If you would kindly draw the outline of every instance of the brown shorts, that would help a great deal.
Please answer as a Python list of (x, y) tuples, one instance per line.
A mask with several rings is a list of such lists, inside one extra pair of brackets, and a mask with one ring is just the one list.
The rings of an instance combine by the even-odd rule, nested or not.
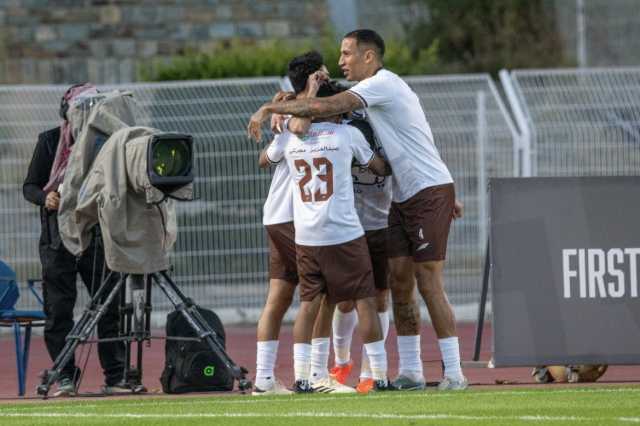
[(453, 183), (425, 188), (402, 203), (392, 203), (389, 216), (388, 247), (388, 254), (389, 258), (411, 256), (417, 262), (445, 260), (446, 255), (447, 243), (455, 202), (455, 192)]
[(299, 281), (296, 261), (295, 230), (293, 222), (285, 223), (265, 226), (268, 235), (269, 245), (269, 275), (270, 279), (280, 279), (296, 285)]
[(365, 234), (373, 271), (375, 288), (378, 290), (385, 290), (389, 288), (388, 281), (389, 268), (388, 267), (387, 244), (387, 228), (378, 230), (366, 231)]
[(300, 301), (312, 301), (319, 293), (326, 293), (328, 303), (337, 303), (349, 300), (356, 300), (377, 295), (376, 294), (371, 263), (365, 237), (364, 236), (345, 243), (329, 246), (307, 246), (297, 245), (297, 262), (300, 275)]

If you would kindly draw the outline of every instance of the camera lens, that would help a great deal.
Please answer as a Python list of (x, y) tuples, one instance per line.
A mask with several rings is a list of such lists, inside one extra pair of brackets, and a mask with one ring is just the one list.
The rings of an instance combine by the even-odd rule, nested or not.
[(179, 176), (183, 176), (187, 174), (189, 170), (191, 160), (190, 149), (184, 140), (161, 139), (153, 146), (152, 161), (152, 166), (155, 173), (159, 176), (166, 177)]

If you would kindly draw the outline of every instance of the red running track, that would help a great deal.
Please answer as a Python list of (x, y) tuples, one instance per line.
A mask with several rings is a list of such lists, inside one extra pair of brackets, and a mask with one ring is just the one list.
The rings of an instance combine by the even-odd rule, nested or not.
[[(255, 326), (234, 326), (226, 328), (229, 353), (236, 363), (246, 367), (250, 372), (249, 377), (253, 380), (255, 368)], [(520, 384), (530, 384), (534, 383), (530, 374), (531, 368), (510, 368), (492, 369), (467, 367), (464, 372), (473, 385)], [(12, 335), (5, 334), (0, 339), (0, 398), (6, 400), (17, 398), (17, 381), (14, 346)], [(144, 375), (143, 380), (149, 391), (154, 394), (161, 393), (159, 379), (164, 365), (164, 340), (153, 340), (150, 347), (144, 348)], [(36, 397), (35, 388), (39, 384), (38, 374), (52, 364), (47, 354), (42, 336), (34, 336), (32, 340), (28, 370), (26, 397)], [(432, 328), (424, 323), (422, 333), (422, 356), (425, 368), (425, 374), (428, 381), (437, 381), (441, 378), (440, 355), (436, 338)], [(281, 332), (280, 347), (276, 372), (277, 377), (284, 383), (288, 385), (293, 382), (292, 342), (291, 327), (286, 325)], [(92, 393), (99, 392), (103, 379), (97, 356), (95, 345), (84, 345), (85, 355), (91, 346), (91, 352), (80, 389), (81, 393)], [(640, 382), (640, 366), (611, 366), (599, 382), (617, 383), (628, 382)], [(458, 329), (460, 338), (463, 361), (471, 360), (473, 353), (475, 330), (475, 323), (460, 324)], [(392, 326), (387, 343), (390, 377), (394, 377), (397, 370), (397, 357), (395, 333)], [(491, 329), (488, 325), (484, 331), (481, 359), (487, 362), (491, 356)], [(356, 358), (350, 384), (355, 385), (359, 368), (359, 356), (361, 349), (361, 341), (357, 336), (354, 340), (353, 353)], [(76, 356), (77, 361), (81, 367), (85, 358), (80, 358), (81, 349), (77, 349)], [(330, 365), (334, 358), (331, 354)]]

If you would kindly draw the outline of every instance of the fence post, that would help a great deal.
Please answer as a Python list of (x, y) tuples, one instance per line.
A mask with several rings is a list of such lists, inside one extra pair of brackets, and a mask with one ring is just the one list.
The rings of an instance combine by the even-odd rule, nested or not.
[(487, 192), (486, 147), (488, 137), (486, 105), (486, 92), (481, 90), (476, 93), (476, 101), (477, 107), (476, 111), (477, 141), (477, 168), (478, 166), (477, 179), (478, 209), (478, 220), (479, 238), (478, 242), (480, 253), (485, 248), (484, 246), (487, 239), (487, 203), (486, 196)]
[(507, 70), (503, 69), (499, 73), (500, 80), (503, 86), (507, 100), (514, 115), (515, 120), (519, 130), (519, 134), (517, 146), (514, 146), (514, 155), (518, 156), (517, 160), (514, 156), (514, 161), (520, 165), (520, 170), (517, 171), (516, 176), (529, 177), (533, 175), (532, 170), (532, 156), (531, 145), (532, 141), (531, 130), (522, 105), (517, 95), (511, 76)]

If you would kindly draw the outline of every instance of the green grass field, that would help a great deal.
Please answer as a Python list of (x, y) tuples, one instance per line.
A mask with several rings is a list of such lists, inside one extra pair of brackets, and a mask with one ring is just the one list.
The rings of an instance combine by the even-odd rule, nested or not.
[(312, 395), (285, 397), (260, 397), (238, 396), (165, 398), (144, 398), (122, 397), (105, 400), (54, 400), (43, 403), (0, 405), (0, 425), (104, 425), (108, 424), (127, 425), (317, 425), (397, 425), (448, 424), (499, 425), (528, 424), (561, 425), (570, 424), (640, 424), (640, 386), (612, 387), (585, 386), (576, 388), (546, 387), (497, 390), (471, 390), (455, 393), (446, 393), (429, 390), (425, 392), (393, 392), (367, 395)]

